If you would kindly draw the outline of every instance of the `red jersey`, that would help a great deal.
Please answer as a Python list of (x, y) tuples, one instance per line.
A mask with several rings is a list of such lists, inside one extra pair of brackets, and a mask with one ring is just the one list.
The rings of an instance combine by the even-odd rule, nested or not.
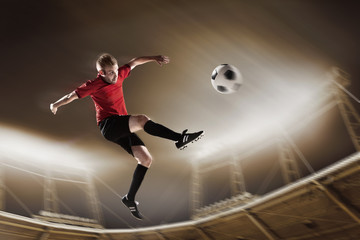
[(106, 82), (99, 76), (95, 79), (89, 80), (77, 88), (75, 92), (79, 98), (83, 98), (90, 95), (95, 105), (97, 125), (106, 118), (113, 115), (127, 115), (127, 111), (123, 94), (123, 87), (122, 87), (124, 79), (128, 77), (130, 73), (131, 69), (129, 65), (122, 65), (118, 70), (118, 78), (116, 84), (110, 84)]

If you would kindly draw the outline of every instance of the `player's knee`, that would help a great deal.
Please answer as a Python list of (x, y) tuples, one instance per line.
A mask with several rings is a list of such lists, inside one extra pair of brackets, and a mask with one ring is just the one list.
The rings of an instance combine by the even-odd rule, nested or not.
[(144, 166), (149, 168), (150, 167), (153, 160), (151, 155), (148, 155), (144, 156), (140, 159), (138, 160), (140, 164)]
[(151, 119), (147, 116), (143, 114), (141, 115), (139, 115), (139, 123), (143, 126), (144, 126), (146, 122), (150, 120)]

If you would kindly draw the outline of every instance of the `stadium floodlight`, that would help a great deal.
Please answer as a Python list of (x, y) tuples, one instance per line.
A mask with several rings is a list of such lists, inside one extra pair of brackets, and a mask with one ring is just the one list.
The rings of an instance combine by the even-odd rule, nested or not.
[(223, 109), (221, 109), (221, 119), (225, 119), (217, 126), (218, 132), (212, 136), (207, 135), (207, 140), (199, 144), (195, 153), (189, 159), (196, 162), (200, 160), (209, 161), (215, 158), (219, 158), (224, 154), (242, 153), (257, 146), (265, 141), (275, 141), (281, 134), (282, 129), (292, 132), (299, 129), (300, 124), (315, 112), (323, 108), (324, 100), (329, 98), (331, 94), (328, 89), (331, 82), (325, 79), (324, 71), (317, 69), (317, 71), (294, 71), (300, 69), (295, 69), (282, 74), (267, 74), (263, 73), (264, 77), (260, 84), (255, 81), (250, 81), (245, 78), (244, 85), (240, 90), (231, 96), (221, 96), (217, 99), (225, 104)]
[(86, 166), (84, 160), (89, 158), (89, 154), (65, 143), (60, 142), (20, 129), (5, 125), (0, 125), (0, 135), (2, 136), (0, 139), (0, 156), (21, 161), (32, 162), (38, 164), (60, 167), (72, 168), (82, 170), (90, 170)]

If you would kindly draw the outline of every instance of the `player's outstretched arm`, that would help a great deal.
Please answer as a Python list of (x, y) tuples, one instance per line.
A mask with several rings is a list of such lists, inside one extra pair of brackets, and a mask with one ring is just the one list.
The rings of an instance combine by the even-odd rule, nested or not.
[(170, 62), (170, 60), (168, 56), (158, 55), (156, 56), (148, 56), (138, 57), (131, 60), (130, 61), (128, 64), (131, 68), (132, 69), (139, 65), (141, 65), (145, 63), (152, 62), (156, 62), (161, 66)]
[(78, 97), (74, 90), (73, 92), (70, 93), (64, 96), (55, 102), (50, 104), (50, 109), (55, 116), (56, 113), (58, 108), (69, 103), (78, 98)]

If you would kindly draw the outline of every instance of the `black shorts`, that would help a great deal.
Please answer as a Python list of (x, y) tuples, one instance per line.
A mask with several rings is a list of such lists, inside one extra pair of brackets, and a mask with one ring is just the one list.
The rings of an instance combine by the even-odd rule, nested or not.
[(99, 125), (102, 134), (106, 139), (115, 143), (119, 145), (126, 150), (129, 154), (133, 155), (131, 148), (131, 146), (146, 146), (143, 142), (135, 133), (131, 133), (129, 127), (129, 121), (130, 115), (115, 115), (108, 117), (100, 122)]

